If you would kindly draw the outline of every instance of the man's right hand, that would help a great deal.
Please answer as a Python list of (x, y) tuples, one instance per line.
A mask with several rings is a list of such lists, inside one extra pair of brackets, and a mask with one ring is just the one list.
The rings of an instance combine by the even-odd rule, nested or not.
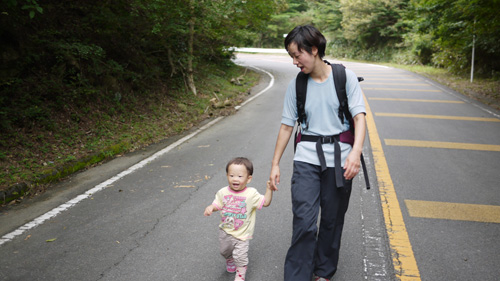
[(271, 190), (276, 191), (278, 191), (277, 185), (279, 185), (280, 181), (280, 170), (279, 166), (276, 165), (271, 168), (271, 172), (269, 180), (270, 180), (270, 186)]

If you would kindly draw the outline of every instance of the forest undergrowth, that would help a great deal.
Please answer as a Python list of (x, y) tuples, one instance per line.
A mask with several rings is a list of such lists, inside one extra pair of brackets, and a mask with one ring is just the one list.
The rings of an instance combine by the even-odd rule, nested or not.
[(212, 71), (200, 71), (197, 82), (198, 92), (196, 96), (180, 87), (172, 89), (165, 85), (156, 88), (159, 90), (146, 93), (128, 93), (113, 99), (96, 100), (64, 105), (63, 110), (52, 112), (43, 123), (35, 122), (30, 126), (0, 135), (0, 195), (0, 204), (15, 204), (23, 199), (37, 195), (43, 192), (52, 184), (74, 173), (100, 164), (108, 160), (145, 147), (186, 131), (207, 119), (232, 114), (235, 106), (245, 100), (250, 94), (250, 88), (258, 82), (260, 75), (245, 68), (233, 65), (222, 70)]

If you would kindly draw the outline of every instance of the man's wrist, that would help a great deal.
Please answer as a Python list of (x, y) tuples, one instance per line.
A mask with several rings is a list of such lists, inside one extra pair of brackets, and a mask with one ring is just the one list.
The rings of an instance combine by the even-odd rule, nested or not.
[(353, 147), (351, 151), (352, 152), (356, 153), (360, 155), (361, 155), (362, 151), (362, 148), (354, 147)]

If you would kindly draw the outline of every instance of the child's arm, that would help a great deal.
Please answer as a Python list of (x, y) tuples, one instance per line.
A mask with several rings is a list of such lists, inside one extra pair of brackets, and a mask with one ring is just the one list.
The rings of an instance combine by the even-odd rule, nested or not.
[(207, 206), (205, 209), (204, 215), (206, 216), (210, 216), (214, 211), (218, 211), (218, 208), (211, 204), (212, 205)]
[(271, 181), (267, 181), (267, 185), (266, 192), (264, 196), (265, 197), (265, 201), (263, 205), (264, 207), (268, 207), (271, 203), (273, 194), (273, 191), (271, 187)]

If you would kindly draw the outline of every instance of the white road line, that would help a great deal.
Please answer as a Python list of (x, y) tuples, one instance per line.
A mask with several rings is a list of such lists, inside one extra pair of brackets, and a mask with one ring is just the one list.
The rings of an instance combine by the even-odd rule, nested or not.
[(256, 98), (268, 90), (274, 85), (274, 81), (275, 79), (273, 75), (267, 71), (264, 70), (254, 66), (249, 66), (241, 64), (238, 64), (238, 65), (246, 67), (253, 68), (257, 70), (265, 73), (270, 76), (271, 80), (268, 86), (263, 90), (247, 100), (241, 104), (235, 107), (236, 110), (238, 110), (242, 107)]
[(97, 185), (83, 194), (79, 195), (63, 204), (40, 216), (0, 238), (0, 245), (1, 245), (13, 239), (17, 236), (20, 235), (26, 231), (40, 225), (46, 221), (69, 209), (80, 202), (105, 189), (113, 183), (130, 174), (144, 167), (149, 163), (170, 151), (181, 144), (185, 142), (222, 119), (224, 117), (219, 117), (205, 125), (196, 131), (182, 138), (165, 148), (157, 152), (151, 156), (132, 166), (126, 170), (107, 180)]
[(471, 98), (469, 98), (462, 94), (456, 92), (428, 78), (424, 77), (423, 76), (422, 80), (437, 88), (442, 90), (442, 91), (459, 99), (478, 108), (483, 111), (500, 119), (500, 115), (495, 112), (485, 107), (482, 103), (478, 102), (476, 102)]
[[(151, 162), (175, 148), (198, 134), (221, 120), (224, 117), (218, 117), (200, 128), (194, 132), (182, 138), (165, 148), (157, 152), (151, 156), (132, 166), (126, 170), (107, 180), (97, 185), (83, 194), (79, 195), (44, 214), (25, 224), (13, 231), (5, 235), (0, 238), (0, 246), (3, 244), (12, 240), (26, 231), (36, 227), (42, 224), (46, 221), (71, 208), (80, 202), (105, 189), (113, 183), (134, 172), (142, 168)], [(271, 77), (271, 80), (268, 86), (263, 90), (241, 104), (238, 109), (265, 92), (273, 86), (274, 82), (274, 77), (269, 72), (252, 66), (245, 66), (254, 68), (265, 73)]]

